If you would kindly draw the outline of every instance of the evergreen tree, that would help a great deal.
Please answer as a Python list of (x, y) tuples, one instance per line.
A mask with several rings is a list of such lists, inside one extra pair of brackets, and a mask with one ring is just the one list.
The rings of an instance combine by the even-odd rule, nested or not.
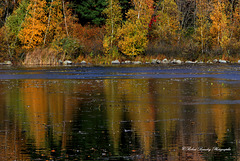
[(75, 0), (75, 3), (74, 1), (76, 7), (75, 10), (77, 13), (81, 22), (79, 22), (83, 25), (84, 25), (90, 22), (90, 24), (99, 25), (105, 24), (104, 23), (105, 19), (102, 15), (103, 10), (106, 8), (107, 4), (106, 0), (85, 0), (79, 1)]

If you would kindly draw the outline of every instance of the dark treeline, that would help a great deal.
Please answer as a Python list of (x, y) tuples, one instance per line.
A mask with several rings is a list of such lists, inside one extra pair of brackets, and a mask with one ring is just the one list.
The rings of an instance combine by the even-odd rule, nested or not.
[(0, 55), (2, 60), (7, 60), (37, 63), (53, 63), (57, 60), (67, 60), (67, 59), (79, 61), (88, 58), (99, 58), (108, 59), (121, 58), (129, 56), (142, 56), (190, 59), (194, 60), (199, 59), (206, 60), (212, 57), (216, 57), (230, 60), (238, 57), (240, 50), (240, 7), (239, 0), (155, 0), (84, 0), (80, 1), (74, 0), (48, 0), (44, 1), (36, 0), (1, 0), (0, 5)]

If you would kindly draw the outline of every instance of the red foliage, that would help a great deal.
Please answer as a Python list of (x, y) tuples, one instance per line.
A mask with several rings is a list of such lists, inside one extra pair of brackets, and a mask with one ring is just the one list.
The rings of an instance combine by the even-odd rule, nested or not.
[(151, 18), (149, 25), (149, 27), (150, 29), (155, 21), (156, 23), (156, 16), (152, 16), (152, 20)]
[(104, 29), (99, 27), (87, 25), (85, 26), (83, 26), (79, 24), (76, 27), (74, 37), (78, 38), (80, 42), (80, 43), (83, 47), (83, 52), (86, 54), (88, 54), (92, 52), (95, 53), (102, 51), (103, 45)]

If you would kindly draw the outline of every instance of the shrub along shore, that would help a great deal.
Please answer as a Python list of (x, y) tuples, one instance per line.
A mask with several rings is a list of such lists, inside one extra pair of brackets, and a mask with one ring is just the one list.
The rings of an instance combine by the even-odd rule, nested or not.
[(239, 59), (240, 49), (240, 0), (236, 0), (231, 2), (226, 0), (191, 0), (187, 1), (181, 0), (100, 0), (96, 3), (91, 0), (84, 0), (80, 1), (72, 0), (23, 0), (19, 1), (13, 0), (0, 1), (0, 62), (9, 61), (13, 64), (34, 65), (58, 65), (68, 61), (67, 64), (80, 63), (84, 61), (91, 64), (113, 64), (115, 59), (122, 63), (130, 62), (135, 63), (152, 63), (155, 59), (162, 63), (166, 59), (170, 62), (185, 62), (189, 63), (200, 62), (212, 62), (216, 58), (221, 63), (230, 62), (237, 63)]

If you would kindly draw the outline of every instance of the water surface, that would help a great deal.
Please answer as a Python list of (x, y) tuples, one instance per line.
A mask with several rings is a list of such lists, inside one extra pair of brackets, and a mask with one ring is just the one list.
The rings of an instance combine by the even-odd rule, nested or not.
[(159, 65), (157, 66), (102, 66), (37, 67), (12, 67), (0, 66), (0, 137), (1, 143), (0, 148), (0, 160), (135, 160), (238, 160), (240, 151), (240, 65)]

